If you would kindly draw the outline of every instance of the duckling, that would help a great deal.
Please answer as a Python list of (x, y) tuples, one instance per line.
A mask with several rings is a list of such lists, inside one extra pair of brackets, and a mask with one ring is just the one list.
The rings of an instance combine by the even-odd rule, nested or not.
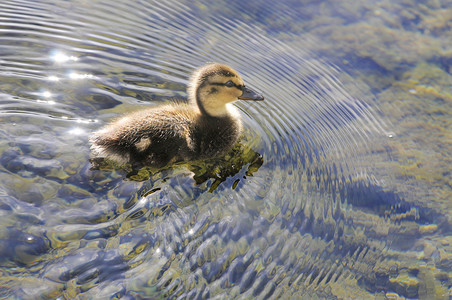
[(213, 63), (204, 66), (195, 71), (191, 77), (187, 91), (188, 95), (188, 103), (177, 102), (127, 114), (94, 133), (90, 140), (95, 157), (102, 157), (120, 164), (130, 163), (134, 166), (147, 166), (159, 168), (178, 162), (210, 158), (218, 156), (230, 150), (238, 140), (242, 130), (242, 126), (239, 111), (231, 104), (238, 99), (260, 101), (264, 100), (263, 96), (246, 87), (242, 79), (235, 70), (224, 64)]

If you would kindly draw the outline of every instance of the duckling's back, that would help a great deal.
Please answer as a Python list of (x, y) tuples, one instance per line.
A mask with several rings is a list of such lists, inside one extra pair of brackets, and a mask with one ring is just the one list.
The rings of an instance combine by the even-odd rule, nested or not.
[(111, 123), (99, 131), (95, 133), (91, 139), (93, 152), (99, 157), (103, 157), (121, 163), (140, 163), (151, 166), (160, 167), (172, 162), (183, 160), (187, 160), (191, 158), (193, 151), (192, 133), (193, 123), (198, 117), (198, 113), (190, 106), (186, 104), (179, 103), (176, 105), (167, 105), (136, 112), (127, 115)]

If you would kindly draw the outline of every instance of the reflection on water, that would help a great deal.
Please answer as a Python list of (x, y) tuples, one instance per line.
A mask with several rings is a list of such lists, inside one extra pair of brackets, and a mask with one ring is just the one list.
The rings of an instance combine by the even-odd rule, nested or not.
[[(32, 2), (13, 0), (0, 3), (1, 54), (0, 153), (0, 293), (1, 297), (71, 299), (79, 295), (84, 298), (179, 298), (241, 297), (245, 298), (310, 297), (365, 298), (377, 296), (427, 297), (433, 293), (445, 298), (450, 282), (450, 259), (444, 254), (450, 232), (448, 215), (404, 185), (404, 177), (394, 171), (395, 152), (388, 139), (397, 137), (365, 85), (359, 87), (343, 71), (308, 51), (316, 45), (328, 45), (309, 37), (268, 36), (292, 18), (293, 24), (300, 21), (294, 6), (293, 15), (285, 13), (292, 3), (286, 0), (273, 9), (242, 4), (240, 11), (256, 17), (274, 18), (267, 28), (235, 14), (238, 5), (212, 7), (203, 1), (196, 4), (115, 1)], [(122, 113), (184, 97), (188, 77), (194, 68), (211, 61), (226, 63), (237, 69), (247, 82), (266, 96), (265, 105), (240, 106), (245, 129), (243, 139), (230, 154), (215, 160), (180, 165), (157, 172), (144, 168), (133, 173), (119, 168), (91, 169), (88, 135)]]

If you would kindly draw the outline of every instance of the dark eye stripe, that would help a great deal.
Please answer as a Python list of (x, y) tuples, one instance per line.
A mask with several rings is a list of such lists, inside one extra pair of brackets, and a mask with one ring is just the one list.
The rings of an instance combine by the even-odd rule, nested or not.
[[(227, 84), (225, 83), (217, 83), (213, 82), (215, 83), (208, 83), (211, 85), (223, 86), (227, 86)], [(244, 86), (245, 85), (238, 85), (234, 83), (233, 82), (233, 86), (239, 89), (239, 90), (243, 90)]]

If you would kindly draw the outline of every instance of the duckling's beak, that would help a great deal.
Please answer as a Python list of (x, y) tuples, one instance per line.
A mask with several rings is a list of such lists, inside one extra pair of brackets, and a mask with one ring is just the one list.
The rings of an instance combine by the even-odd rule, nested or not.
[(242, 100), (246, 100), (263, 101), (264, 99), (264, 97), (256, 92), (246, 87), (243, 87), (243, 91), (242, 95), (238, 97), (238, 99)]

